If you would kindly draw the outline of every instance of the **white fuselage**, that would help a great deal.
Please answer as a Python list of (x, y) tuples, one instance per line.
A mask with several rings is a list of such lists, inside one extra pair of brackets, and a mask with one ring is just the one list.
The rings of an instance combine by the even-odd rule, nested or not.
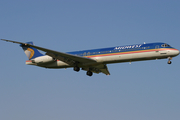
[[(179, 53), (180, 52), (176, 49), (165, 48), (161, 49), (153, 49), (149, 50), (133, 51), (128, 51), (120, 52), (109, 54), (105, 54), (90, 56), (84, 56), (93, 59), (97, 61), (96, 65), (104, 63), (105, 64), (115, 63), (128, 62), (138, 61), (147, 60), (162, 59), (170, 57), (174, 57), (178, 55)], [(47, 55), (43, 56), (42, 56), (35, 58), (36, 59), (26, 61), (26, 64), (29, 65), (36, 65), (41, 67), (50, 68), (65, 68), (72, 67), (72, 66), (66, 63), (59, 60), (56, 60), (51, 57)]]

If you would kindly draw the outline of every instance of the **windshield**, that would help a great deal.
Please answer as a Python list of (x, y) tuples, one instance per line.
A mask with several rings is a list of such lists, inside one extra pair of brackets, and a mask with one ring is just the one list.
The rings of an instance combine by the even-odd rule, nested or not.
[(171, 47), (171, 46), (167, 44), (163, 44), (160, 46), (165, 47)]

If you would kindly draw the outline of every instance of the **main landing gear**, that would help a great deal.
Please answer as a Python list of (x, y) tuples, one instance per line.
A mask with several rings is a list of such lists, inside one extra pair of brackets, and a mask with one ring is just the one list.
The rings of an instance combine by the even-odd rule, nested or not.
[(86, 73), (88, 76), (92, 76), (94, 74), (90, 71), (86, 71), (88, 72)]
[[(76, 66), (74, 67), (74, 71), (79, 72), (80, 71), (80, 67)], [(87, 71), (86, 75), (91, 76), (93, 75), (93, 71), (92, 73), (89, 69), (89, 71)]]
[(171, 62), (172, 58), (171, 57), (167, 58), (169, 59), (168, 61), (168, 65), (169, 64), (173, 63)]
[(81, 69), (77, 66), (75, 66), (74, 69), (74, 71), (79, 72), (80, 70)]

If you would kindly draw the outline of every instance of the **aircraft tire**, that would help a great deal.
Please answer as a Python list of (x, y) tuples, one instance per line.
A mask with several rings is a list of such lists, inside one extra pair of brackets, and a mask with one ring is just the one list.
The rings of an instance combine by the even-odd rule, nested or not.
[(86, 73), (88, 76), (92, 76), (94, 74), (90, 71), (86, 71), (88, 72)]
[(80, 68), (76, 66), (74, 67), (74, 71), (79, 72), (80, 70)]
[(168, 63), (169, 64), (173, 63), (169, 60)]

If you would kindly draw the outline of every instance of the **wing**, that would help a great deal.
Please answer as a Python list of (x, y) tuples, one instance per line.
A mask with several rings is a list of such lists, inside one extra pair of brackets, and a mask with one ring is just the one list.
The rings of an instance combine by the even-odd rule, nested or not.
[(57, 58), (59, 56), (63, 57), (65, 59), (69, 59), (82, 63), (96, 63), (96, 61), (92, 59), (84, 57), (74, 55), (66, 53), (56, 51), (52, 50), (37, 46), (25, 43), (15, 41), (3, 39), (1, 39), (1, 40), (14, 43), (20, 44), (33, 47), (42, 51), (46, 52), (46, 54), (55, 58)]
[(27, 46), (33, 47), (42, 51), (46, 52), (46, 55), (48, 55), (54, 58), (62, 61), (72, 66), (76, 66), (77, 65), (83, 69), (84, 70), (88, 70), (89, 68), (93, 71), (92, 72), (96, 73), (100, 73), (101, 72), (107, 75), (109, 75), (110, 74), (107, 68), (107, 66), (101, 63), (101, 64), (94, 60), (89, 58), (78, 56), (66, 53), (56, 51), (41, 47), (34, 45), (33, 45), (26, 43), (14, 41), (10, 40), (2, 39), (1, 40), (8, 42), (16, 43), (19, 44)]

